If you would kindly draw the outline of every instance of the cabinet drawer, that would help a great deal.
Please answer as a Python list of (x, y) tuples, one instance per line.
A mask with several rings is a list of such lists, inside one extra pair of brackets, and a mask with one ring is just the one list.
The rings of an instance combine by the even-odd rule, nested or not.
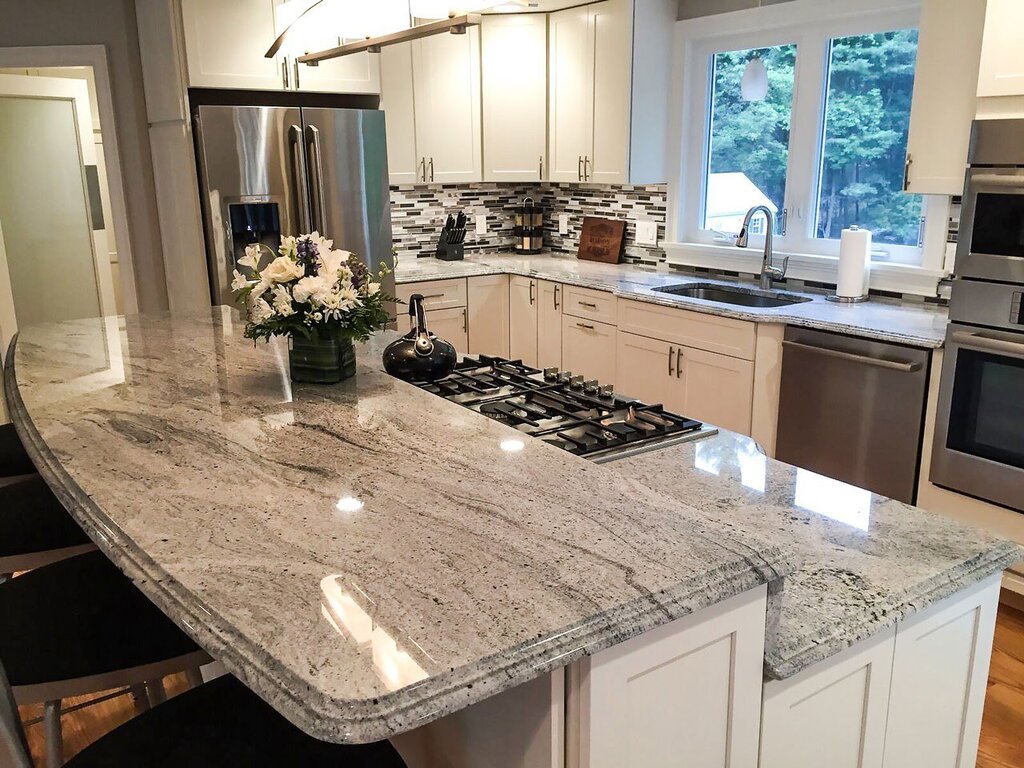
[(614, 384), (616, 352), (616, 328), (611, 325), (570, 316), (563, 314), (561, 335), (562, 349), (561, 361), (563, 369), (582, 375), (588, 379), (596, 379), (602, 384)]
[(468, 308), (450, 308), (448, 309), (437, 309), (425, 312), (425, 318), (428, 329), (438, 337), (451, 343), (459, 354), (466, 354), (468, 350)]
[(428, 310), (465, 307), (467, 303), (467, 288), (465, 278), (419, 282), (403, 284), (396, 286), (396, 297), (407, 304), (411, 295), (419, 293), (424, 296), (424, 309)]
[(563, 313), (570, 315), (593, 320), (611, 325), (615, 325), (617, 321), (616, 312), (617, 297), (610, 293), (567, 285), (562, 285), (564, 298)]
[(756, 323), (636, 301), (623, 300), (618, 302), (618, 327), (623, 331), (748, 360), (754, 360), (756, 337)]

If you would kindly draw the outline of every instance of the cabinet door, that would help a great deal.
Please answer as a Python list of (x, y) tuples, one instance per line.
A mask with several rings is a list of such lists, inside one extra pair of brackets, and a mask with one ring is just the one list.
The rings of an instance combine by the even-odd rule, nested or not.
[[(907, 162), (905, 176), (905, 191), (924, 194), (961, 195), (963, 188), (971, 125), (977, 109), (977, 64), (980, 59), (985, 8), (985, 0), (923, 0), (921, 8), (918, 49), (907, 148)], [(942, 131), (935, 130), (936, 125), (944, 126)]]
[(674, 376), (677, 346), (658, 340), (619, 331), (617, 335), (615, 387), (617, 392), (626, 397), (638, 399), (650, 404), (662, 404), (670, 410), (675, 410), (675, 405), (666, 401), (670, 381), (675, 382)]
[[(985, 12), (984, 33), (977, 94), (981, 97), (1015, 96), (1024, 94), (1024, 49), (1021, 45), (1021, 30), (1024, 26), (1024, 4), (1017, 0), (988, 0)], [(979, 0), (961, 0), (966, 5), (972, 5)], [(956, 59), (961, 57), (957, 46), (957, 54)]]
[(574, 668), (570, 670), (569, 708), (567, 712), (570, 756), (578, 749), (578, 765), (583, 768), (660, 768), (685, 765), (689, 768), (745, 768), (757, 765), (766, 605), (766, 588), (761, 586), (627, 640), (581, 661), (577, 697)]
[(431, 310), (425, 312), (425, 317), (429, 330), (439, 337), (451, 343), (460, 354), (468, 353), (468, 312), (466, 307), (460, 308)]
[(897, 628), (884, 756), (884, 768), (926, 767), (931, 768), (967, 768), (975, 765), (1000, 588), (1000, 573), (901, 622)]
[(472, 354), (479, 354), (508, 357), (509, 353), (509, 279), (507, 275), (473, 277), (468, 279), (468, 351)]
[(417, 152), (416, 141), (412, 57), (412, 44), (407, 42), (383, 47), (380, 54), (381, 68), (381, 107), (385, 113), (386, 134), (389, 180), (392, 185), (413, 184), (421, 181), (420, 156)]
[(593, 131), (593, 66), (588, 54), (592, 53), (588, 6), (582, 6), (549, 14), (549, 111), (550, 149), (548, 178), (552, 181), (578, 182), (582, 180), (583, 158), (591, 154)]
[(521, 360), (527, 365), (536, 366), (538, 359), (538, 326), (537, 281), (528, 277), (512, 276), (510, 280), (509, 300), (510, 316), (509, 338), (510, 342), (509, 357), (514, 360)]
[(587, 379), (596, 379), (602, 384), (615, 384), (616, 370), (616, 327), (602, 323), (564, 315), (562, 319), (562, 368), (577, 374), (581, 374)]
[(753, 393), (753, 362), (683, 346), (681, 354), (677, 355), (676, 374), (681, 401), (679, 407), (683, 415), (743, 434), (750, 434)]
[(896, 628), (891, 626), (870, 638), (785, 680), (764, 683), (759, 768), (881, 768), (882, 764)]
[(483, 127), (483, 177), (485, 181), (538, 181), (542, 179), (546, 145), (547, 85), (547, 20), (544, 14), (507, 14), (484, 16), (481, 28)]
[(412, 45), (413, 61), (416, 145), (420, 155), (426, 157), (428, 182), (445, 183), (481, 181), (481, 112), (479, 28), (473, 26), (463, 35), (440, 34), (413, 41)]
[(281, 90), (285, 87), (281, 68), (282, 58), (266, 59), (264, 54), (276, 35), (274, 7), (271, 0), (181, 0), (189, 85), (193, 87), (234, 88), (269, 90)]
[(593, 91), (591, 116), (592, 124), (592, 148), (585, 169), (586, 181), (605, 184), (623, 184), (628, 183), (632, 40), (632, 0), (606, 0), (589, 6), (590, 41), (593, 48)]
[[(323, 62), (314, 67), (298, 63), (295, 86), (298, 90), (314, 92), (376, 94), (381, 92), (380, 55), (362, 52)], [(348, 41), (335, 37), (333, 42), (322, 48), (336, 46)], [(317, 46), (309, 48), (312, 50), (321, 48)]]
[(546, 281), (538, 281), (537, 295), (538, 299), (538, 315), (537, 368), (562, 367), (562, 307), (564, 300), (564, 286)]

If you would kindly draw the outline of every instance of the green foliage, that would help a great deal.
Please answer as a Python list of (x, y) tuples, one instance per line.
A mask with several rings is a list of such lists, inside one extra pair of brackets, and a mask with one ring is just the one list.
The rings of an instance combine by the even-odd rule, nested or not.
[[(876, 242), (916, 245), (922, 198), (901, 192), (918, 38), (916, 29), (910, 29), (834, 39), (831, 48), (831, 60), (825, 116), (825, 132), (817, 236), (837, 238), (842, 228), (855, 224), (872, 229)], [(797, 46), (787, 46), (720, 53), (714, 56), (712, 123), (711, 173), (743, 172), (781, 209), (784, 203)], [(755, 54), (761, 57), (769, 73), (768, 97), (762, 102), (743, 102), (739, 86), (746, 64)], [(795, 151), (810, 152), (812, 147), (796, 147)]]

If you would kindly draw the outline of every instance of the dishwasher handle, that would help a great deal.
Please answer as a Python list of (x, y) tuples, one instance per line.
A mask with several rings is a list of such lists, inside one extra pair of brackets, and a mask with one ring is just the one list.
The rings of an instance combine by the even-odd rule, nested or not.
[(920, 362), (894, 361), (823, 347), (787, 340), (782, 341), (783, 347), (790, 348), (843, 360), (854, 363), (868, 365), (894, 371), (909, 373), (919, 371), (924, 365)]

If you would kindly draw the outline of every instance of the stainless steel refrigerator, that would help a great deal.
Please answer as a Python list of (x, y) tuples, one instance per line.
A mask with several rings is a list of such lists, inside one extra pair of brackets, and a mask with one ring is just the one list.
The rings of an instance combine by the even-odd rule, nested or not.
[[(383, 264), (393, 265), (384, 114), (378, 110), (251, 106), (201, 106), (196, 110), (196, 136), (213, 304), (233, 304), (230, 286), (233, 270), (247, 245), (259, 241), (276, 248), (282, 235), (295, 235), (315, 230), (334, 241), (336, 247), (354, 252), (374, 270)], [(389, 293), (394, 294), (393, 277), (382, 286)]]

